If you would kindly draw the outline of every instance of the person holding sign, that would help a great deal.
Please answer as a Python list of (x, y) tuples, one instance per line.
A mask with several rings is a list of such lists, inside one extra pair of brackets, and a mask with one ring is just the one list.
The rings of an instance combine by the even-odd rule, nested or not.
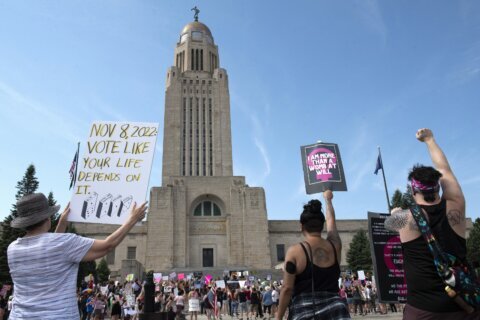
[[(466, 260), (466, 242), (465, 199), (462, 191), (445, 155), (435, 140), (431, 129), (424, 128), (417, 131), (416, 138), (421, 142), (425, 143), (435, 168), (421, 165), (414, 166), (407, 177), (411, 184), (414, 202), (419, 205), (436, 240), (444, 252), (462, 261)], [(399, 232), (403, 253), (403, 261), (407, 286), (407, 303), (404, 310), (403, 319), (480, 319), (480, 311), (468, 315), (454, 299), (450, 298), (445, 289), (446, 285), (437, 272), (433, 257), (429, 247), (421, 232), (411, 211), (395, 208), (385, 222), (385, 228)]]
[(62, 214), (55, 233), (49, 233), (51, 226), (51, 216), (59, 211), (60, 206), (50, 207), (46, 198), (41, 192), (22, 197), (17, 203), (17, 217), (11, 221), (11, 227), (26, 230), (26, 235), (14, 241), (8, 247), (8, 262), (14, 286), (13, 308), (9, 319), (50, 319), (79, 320), (79, 314), (76, 296), (76, 281), (80, 261), (93, 261), (104, 256), (121, 242), (136, 223), (144, 218), (147, 207), (145, 203), (138, 207), (134, 204), (128, 218), (123, 225), (104, 240), (97, 240), (83, 237), (70, 233), (63, 233), (66, 228), (68, 215), (70, 210), (68, 205)]
[[(345, 304), (341, 300), (339, 294), (338, 280), (340, 275), (340, 269), (338, 257), (341, 257), (342, 244), (336, 227), (335, 214), (332, 202), (333, 192), (327, 189), (323, 194), (326, 206), (326, 219), (322, 211), (322, 203), (318, 200), (312, 200), (305, 206), (300, 218), (301, 226), (305, 241), (289, 248), (285, 258), (285, 270), (283, 278), (283, 282), (276, 319), (282, 319), (291, 300), (289, 312), (289, 319), (293, 320), (306, 319), (332, 319), (336, 320), (351, 319)], [(327, 238), (323, 239), (321, 235), (325, 222), (327, 229)]]

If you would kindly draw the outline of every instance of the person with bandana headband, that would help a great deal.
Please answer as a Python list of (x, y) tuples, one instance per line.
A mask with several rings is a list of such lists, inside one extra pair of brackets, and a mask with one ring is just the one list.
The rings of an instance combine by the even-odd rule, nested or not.
[[(424, 128), (417, 131), (416, 138), (421, 142), (425, 143), (434, 166), (415, 165), (410, 172), (408, 177), (415, 202), (422, 208), (434, 235), (444, 251), (462, 260), (466, 259), (466, 242), (465, 199), (462, 191), (445, 155), (435, 140), (431, 129)], [(399, 232), (403, 253), (403, 259), (407, 288), (407, 303), (404, 310), (403, 319), (456, 319), (460, 320), (473, 319), (480, 319), (480, 314), (467, 315), (444, 290), (445, 286), (436, 269), (433, 258), (410, 210), (395, 208), (385, 222), (385, 228)]]

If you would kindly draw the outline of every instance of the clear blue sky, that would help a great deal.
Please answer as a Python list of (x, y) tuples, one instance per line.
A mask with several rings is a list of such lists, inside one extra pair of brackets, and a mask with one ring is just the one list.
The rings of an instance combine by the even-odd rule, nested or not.
[[(121, 120), (159, 122), (163, 133), (164, 94), (166, 71), (174, 62), (174, 48), (183, 26), (194, 19), (190, 9), (196, 4), (200, 10), (200, 20), (209, 26), (220, 51), (220, 65), (229, 72), (231, 104), (234, 174), (246, 176), (248, 185), (265, 187), (269, 219), (296, 219), (304, 203), (311, 197), (305, 194), (299, 147), (319, 140), (338, 143), (342, 154), (349, 191), (335, 194), (334, 203), (338, 218), (349, 219), (366, 218), (368, 211), (385, 212), (386, 204), (382, 178), (373, 174), (377, 153), (377, 146), (381, 146), (389, 191), (405, 188), (408, 169), (415, 163), (431, 164), (425, 146), (414, 139), (417, 128), (430, 127), (447, 155), (465, 193), (468, 217), (480, 217), (479, 127), (480, 103), (480, 1), (470, 1), (211, 1), (33, 1), (0, 1), (0, 218), (6, 216), (15, 200), (15, 186), (30, 163), (35, 163), (42, 193), (52, 191), (62, 205), (70, 199), (68, 172), (78, 141), (85, 141), (90, 123), (95, 120)], [(159, 135), (150, 186), (161, 184), (162, 135)]]

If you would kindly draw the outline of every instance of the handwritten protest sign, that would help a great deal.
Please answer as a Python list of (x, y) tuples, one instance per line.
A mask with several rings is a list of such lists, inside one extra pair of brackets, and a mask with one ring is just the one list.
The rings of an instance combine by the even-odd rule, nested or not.
[(98, 121), (92, 124), (86, 144), (85, 155), (78, 160), (78, 173), (71, 201), (71, 211), (69, 215), (69, 221), (111, 224), (123, 224), (134, 202), (140, 204), (145, 202), (158, 130), (158, 123), (152, 123), (108, 122)]
[(310, 194), (322, 192), (326, 190), (339, 191), (346, 191), (347, 189), (340, 153), (337, 144), (329, 143), (318, 143), (301, 147), (301, 152), (306, 190), (307, 194)]

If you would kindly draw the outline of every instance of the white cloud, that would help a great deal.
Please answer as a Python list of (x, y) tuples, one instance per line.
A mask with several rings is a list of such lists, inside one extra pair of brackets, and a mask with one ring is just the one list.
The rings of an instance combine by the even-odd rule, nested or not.
[(269, 176), (271, 172), (271, 168), (269, 155), (262, 141), (261, 141), (256, 137), (254, 137), (254, 141), (257, 148), (260, 152), (261, 155), (264, 161), (265, 167), (261, 181), (263, 182), (265, 178)]

